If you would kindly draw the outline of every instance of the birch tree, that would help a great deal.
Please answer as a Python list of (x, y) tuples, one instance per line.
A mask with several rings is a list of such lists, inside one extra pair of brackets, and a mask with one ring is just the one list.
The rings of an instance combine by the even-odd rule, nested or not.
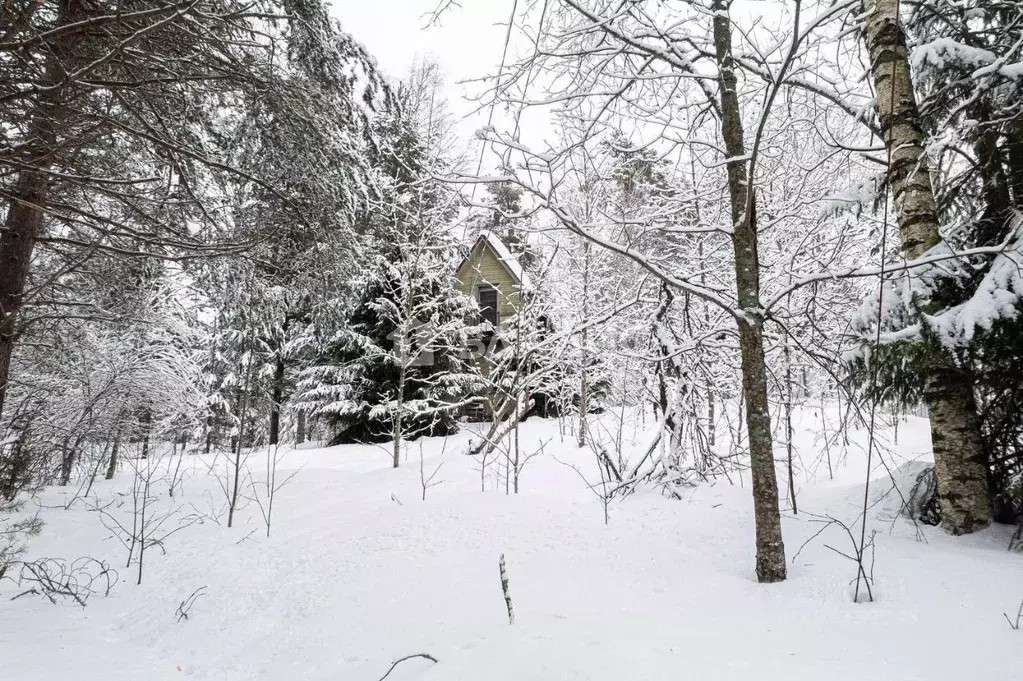
[[(888, 176), (898, 222), (901, 254), (907, 261), (918, 259), (942, 241), (928, 158), (924, 150), (925, 136), (916, 99), (905, 30), (900, 16), (898, 0), (865, 0), (863, 39), (870, 57), (871, 69), (876, 92), (876, 105), (888, 159)], [(987, 460), (983, 447), (972, 376), (932, 334), (921, 368), (924, 400), (929, 410), (936, 477), (944, 527), (955, 534), (971, 533), (985, 527), (991, 522), (987, 486)], [(938, 311), (946, 304), (939, 297), (923, 303), (922, 313)]]

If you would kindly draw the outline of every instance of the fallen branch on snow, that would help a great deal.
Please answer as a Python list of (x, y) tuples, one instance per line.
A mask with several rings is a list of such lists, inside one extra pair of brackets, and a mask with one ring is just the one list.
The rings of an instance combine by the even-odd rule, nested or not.
[(380, 679), (379, 681), (384, 681), (399, 664), (408, 660), (416, 658), (423, 658), (435, 663), (439, 661), (429, 653), (418, 653), (405, 656), (395, 661), (384, 675)]
[(21, 567), (17, 577), (8, 577), (18, 588), (29, 584), (29, 588), (14, 596), (11, 601), (26, 595), (40, 595), (48, 599), (51, 603), (56, 604), (62, 599), (72, 600), (84, 608), (89, 597), (98, 594), (107, 597), (118, 580), (117, 572), (105, 562), (89, 557), (83, 557), (72, 561), (46, 558), (20, 563)]
[(207, 587), (203, 586), (196, 590), (187, 598), (181, 602), (175, 613), (177, 616), (177, 621), (188, 620), (191, 609), (194, 605), (197, 599), (205, 594)]

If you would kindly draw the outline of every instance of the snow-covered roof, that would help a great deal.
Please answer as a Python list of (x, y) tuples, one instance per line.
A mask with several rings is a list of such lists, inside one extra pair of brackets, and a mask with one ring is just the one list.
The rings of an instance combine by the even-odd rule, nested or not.
[(478, 245), (482, 242), (488, 246), (498, 259), (519, 283), (522, 288), (528, 288), (530, 284), (529, 277), (521, 265), (518, 259), (498, 236), (489, 230), (481, 233), (471, 248), (467, 257), (459, 264), (458, 269), (469, 259)]

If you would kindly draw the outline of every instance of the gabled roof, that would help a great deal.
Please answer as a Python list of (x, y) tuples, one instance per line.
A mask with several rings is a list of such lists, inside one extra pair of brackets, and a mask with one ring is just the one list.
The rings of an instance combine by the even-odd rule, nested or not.
[(481, 243), (490, 248), (498, 260), (517, 281), (522, 288), (530, 287), (529, 277), (522, 267), (517, 258), (497, 235), (489, 230), (481, 233), (471, 247), (467, 256), (461, 261), (455, 271), (458, 271), (471, 258), (472, 254)]

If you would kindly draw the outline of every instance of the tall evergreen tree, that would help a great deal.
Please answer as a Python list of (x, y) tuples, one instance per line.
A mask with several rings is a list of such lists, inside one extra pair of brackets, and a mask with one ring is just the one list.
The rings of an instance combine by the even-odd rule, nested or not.
[(447, 231), (458, 203), (458, 196), (433, 178), (443, 170), (446, 160), (434, 146), (433, 116), (420, 108), (427, 102), (405, 83), (397, 91), (395, 108), (378, 122), (370, 195), (355, 222), (363, 240), (363, 270), (345, 290), (358, 302), (339, 330), (324, 340), (319, 359), (303, 373), (300, 388), (303, 401), (314, 416), (331, 424), (337, 442), (393, 440), (394, 465), (398, 466), (401, 440), (427, 433), (454, 432), (454, 407), (468, 392), (472, 377), (464, 372), (463, 351), (467, 349), (465, 323), (472, 317), (472, 302), (455, 289), (453, 254), (458, 252)]

